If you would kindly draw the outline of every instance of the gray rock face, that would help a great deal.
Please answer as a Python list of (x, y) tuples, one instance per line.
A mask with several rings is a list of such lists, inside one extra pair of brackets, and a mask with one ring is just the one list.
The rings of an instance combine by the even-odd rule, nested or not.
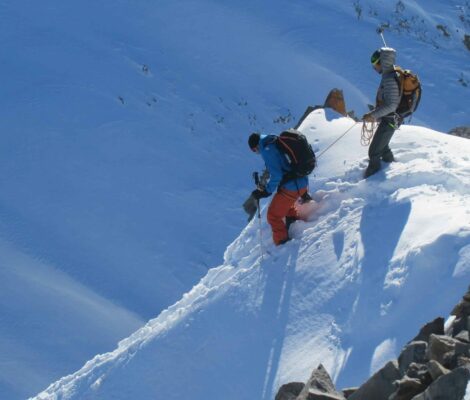
[(466, 364), (470, 358), (470, 344), (448, 336), (431, 335), (428, 348), (427, 355), (428, 359), (437, 361), (445, 367), (451, 369), (461, 366)]
[(424, 364), (427, 360), (426, 355), (428, 344), (424, 341), (413, 341), (404, 347), (398, 359), (399, 369), (402, 376), (406, 372), (411, 363)]
[(305, 385), (301, 382), (293, 382), (281, 386), (275, 398), (275, 400), (296, 400), (298, 396), (301, 392)]
[(420, 380), (406, 377), (401, 380), (396, 382), (398, 386), (397, 391), (390, 396), (387, 400), (410, 400), (416, 395), (424, 391), (426, 387)]
[(454, 337), (459, 340), (466, 343), (470, 343), (470, 339), (468, 330), (462, 330), (456, 335)]
[(449, 355), (452, 355), (455, 349), (456, 343), (458, 343), (458, 340), (447, 336), (440, 335), (436, 335), (432, 334), (429, 340), (429, 344), (427, 352), (427, 356), (429, 360), (434, 360), (445, 366), (449, 361)]
[(329, 393), (321, 393), (317, 391), (311, 389), (311, 390), (307, 396), (306, 400), (345, 400), (345, 397), (341, 395), (337, 394)]
[(467, 316), (461, 316), (454, 321), (451, 328), (451, 332), (452, 336), (455, 336), (464, 331), (468, 330), (469, 317)]
[(470, 378), (470, 370), (466, 367), (460, 367), (447, 374), (440, 377), (435, 381), (422, 393), (412, 398), (412, 400), (463, 400), (466, 390), (467, 384)]
[(394, 384), (395, 381), (401, 379), (397, 361), (389, 361), (382, 369), (377, 372), (353, 394), (347, 400), (358, 400), (387, 399), (391, 394), (395, 392), (396, 388)]
[(304, 387), (299, 395), (296, 400), (345, 400), (344, 396), (340, 393), (336, 391), (335, 387), (328, 373), (322, 364), (320, 364), (317, 369), (313, 371), (311, 376)]
[(442, 335), (444, 335), (444, 318), (440, 317), (439, 317), (423, 326), (418, 334), (412, 341), (412, 342), (419, 341), (423, 341), (428, 342), (431, 334)]
[(358, 390), (358, 387), (352, 387), (350, 388), (346, 388), (341, 391), (346, 399), (350, 399), (349, 398), (352, 394)]
[(419, 380), (426, 388), (433, 380), (431, 374), (429, 373), (428, 366), (423, 364), (411, 363), (407, 371), (406, 372), (406, 376), (409, 378), (415, 379)]
[(430, 360), (428, 364), (428, 369), (431, 376), (433, 380), (437, 379), (441, 376), (446, 374), (450, 372), (449, 370), (444, 367), (438, 362), (434, 360)]

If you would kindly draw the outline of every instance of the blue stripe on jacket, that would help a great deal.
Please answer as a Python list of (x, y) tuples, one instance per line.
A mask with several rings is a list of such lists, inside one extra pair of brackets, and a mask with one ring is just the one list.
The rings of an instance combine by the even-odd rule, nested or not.
[[(260, 148), (260, 153), (265, 163), (265, 165), (270, 174), (270, 178), (266, 188), (269, 193), (274, 193), (277, 189), (285, 173), (291, 171), (290, 166), (285, 156), (277, 147), (274, 141), (277, 136), (271, 135), (262, 135), (260, 141), (259, 150)], [(302, 177), (285, 183), (280, 187), (293, 191), (297, 191), (308, 186), (308, 177)]]

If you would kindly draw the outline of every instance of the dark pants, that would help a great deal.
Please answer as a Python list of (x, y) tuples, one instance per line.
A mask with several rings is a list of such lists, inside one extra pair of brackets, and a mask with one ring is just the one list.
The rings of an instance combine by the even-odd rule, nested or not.
[(380, 168), (380, 161), (382, 157), (387, 157), (393, 155), (389, 146), (390, 141), (395, 131), (394, 123), (394, 119), (384, 117), (381, 121), (376, 131), (372, 141), (369, 147), (369, 166), (377, 168)]

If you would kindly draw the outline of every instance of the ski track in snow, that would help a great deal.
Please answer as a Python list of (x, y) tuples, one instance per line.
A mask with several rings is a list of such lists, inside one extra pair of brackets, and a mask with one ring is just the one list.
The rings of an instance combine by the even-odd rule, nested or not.
[[(209, 271), (206, 277), (178, 302), (120, 344), (114, 352), (98, 356), (86, 364), (80, 371), (53, 384), (34, 399), (124, 399), (128, 396), (149, 399), (157, 393), (165, 398), (182, 398), (186, 389), (175, 385), (181, 377), (192, 392), (192, 399), (212, 398), (222, 391), (224, 400), (271, 399), (280, 384), (295, 380), (306, 380), (311, 370), (321, 361), (341, 387), (357, 384), (388, 361), (426, 320), (447, 312), (464, 290), (470, 274), (467, 264), (470, 244), (470, 142), (460, 138), (448, 137), (424, 128), (404, 126), (394, 136), (392, 146), (398, 160), (367, 180), (361, 179), (366, 162), (359, 155), (365, 150), (358, 145), (360, 127), (356, 127), (335, 149), (336, 156), (321, 161), (310, 183), (316, 207), (309, 221), (295, 223), (291, 229), (294, 239), (282, 247), (274, 248), (263, 210), (262, 231), (264, 257), (261, 261), (257, 218), (253, 220), (226, 250), (223, 265)], [(324, 148), (352, 122), (318, 110), (309, 116), (301, 128), (315, 147)], [(449, 293), (453, 294), (436, 302), (436, 293)], [(229, 383), (231, 375), (244, 384)]]

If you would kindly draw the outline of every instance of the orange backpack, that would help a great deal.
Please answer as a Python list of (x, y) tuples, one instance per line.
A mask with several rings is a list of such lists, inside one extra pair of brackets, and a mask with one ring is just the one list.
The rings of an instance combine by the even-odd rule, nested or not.
[(420, 101), (422, 92), (421, 83), (417, 74), (415, 74), (410, 70), (403, 69), (399, 66), (395, 66), (394, 69), (399, 87), (400, 89), (401, 99), (396, 111), (403, 119), (409, 116), (417, 109)]

